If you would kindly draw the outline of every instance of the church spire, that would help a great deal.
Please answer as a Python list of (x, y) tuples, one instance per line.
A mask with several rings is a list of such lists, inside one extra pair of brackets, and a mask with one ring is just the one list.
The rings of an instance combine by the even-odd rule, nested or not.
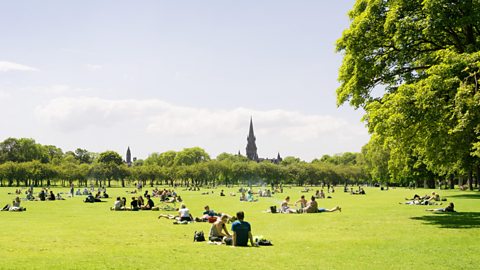
[(253, 121), (251, 116), (250, 123), (249, 134), (247, 138), (247, 143), (246, 152), (247, 158), (251, 160), (258, 161), (257, 149), (255, 141), (256, 141), (253, 128)]
[(126, 154), (126, 162), (129, 167), (132, 165), (131, 154), (130, 148), (128, 146)]

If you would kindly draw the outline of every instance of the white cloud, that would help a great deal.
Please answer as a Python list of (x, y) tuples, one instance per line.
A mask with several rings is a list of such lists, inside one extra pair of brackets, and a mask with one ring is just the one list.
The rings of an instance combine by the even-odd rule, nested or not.
[(0, 72), (17, 71), (36, 71), (37, 69), (32, 67), (16, 63), (5, 61), (0, 61)]
[(75, 133), (90, 133), (114, 136), (126, 136), (126, 133), (133, 132), (136, 139), (141, 143), (145, 144), (144, 148), (148, 149), (160, 143), (172, 142), (179, 145), (163, 146), (172, 149), (197, 145), (217, 154), (224, 151), (236, 152), (240, 149), (244, 149), (250, 117), (253, 116), (254, 126), (260, 153), (262, 148), (266, 156), (272, 157), (278, 150), (283, 154), (296, 155), (305, 158), (319, 157), (321, 153), (337, 153), (347, 151), (359, 151), (361, 146), (368, 141), (368, 133), (361, 123), (351, 123), (344, 119), (333, 116), (315, 115), (308, 115), (303, 113), (283, 110), (272, 110), (264, 111), (239, 108), (228, 110), (216, 110), (175, 105), (157, 99), (147, 100), (139, 100), (131, 99), (119, 100), (103, 99), (95, 97), (80, 97), (76, 98), (64, 97), (54, 99), (42, 106), (37, 107), (35, 111), (37, 119), (42, 124), (70, 134)]
[(11, 96), (10, 93), (0, 90), (0, 100), (9, 98)]
[(102, 69), (103, 67), (102, 65), (94, 64), (88, 64), (86, 65), (85, 65), (88, 70), (92, 71), (96, 71)]
[(75, 88), (68, 85), (62, 84), (55, 84), (49, 86), (41, 87), (29, 88), (25, 88), (25, 90), (35, 92), (33, 93), (52, 95), (59, 95), (78, 94), (79, 93), (91, 91), (91, 89), (85, 88)]

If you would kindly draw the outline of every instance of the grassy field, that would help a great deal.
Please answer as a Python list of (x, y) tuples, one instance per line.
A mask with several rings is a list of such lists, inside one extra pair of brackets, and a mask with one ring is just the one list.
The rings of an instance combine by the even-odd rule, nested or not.
[[(245, 220), (251, 222), (253, 235), (261, 235), (273, 242), (274, 246), (253, 248), (236, 248), (193, 242), (193, 233), (197, 230), (209, 231), (210, 225), (206, 223), (196, 223), (185, 225), (173, 225), (171, 220), (157, 218), (160, 213), (174, 213), (162, 211), (116, 212), (108, 210), (115, 200), (111, 198), (104, 203), (82, 203), (83, 197), (69, 198), (65, 201), (21, 202), (28, 210), (24, 212), (0, 212), (0, 269), (211, 269), (215, 268), (230, 269), (391, 269), (433, 268), (438, 269), (478, 269), (478, 248), (480, 240), (480, 192), (440, 191), (442, 196), (455, 203), (458, 213), (446, 214), (436, 214), (424, 211), (430, 206), (399, 205), (406, 198), (418, 193), (422, 195), (432, 191), (426, 190), (391, 189), (387, 191), (370, 188), (366, 188), (367, 196), (351, 195), (337, 190), (332, 199), (319, 200), (319, 206), (329, 208), (340, 204), (342, 212), (311, 214), (272, 214), (262, 212), (272, 205), (278, 205), (285, 196), (290, 195), (293, 202), (303, 194), (309, 196), (314, 193), (301, 193), (299, 188), (286, 188), (283, 194), (276, 194), (271, 198), (262, 198), (256, 203), (239, 202), (237, 197), (219, 197), (219, 187), (213, 195), (203, 195), (199, 192), (177, 190), (194, 216), (199, 216), (207, 203), (212, 209), (233, 214), (240, 209), (246, 212)], [(0, 202), (2, 206), (13, 201), (15, 188), (0, 188)], [(125, 196), (130, 201), (126, 189), (110, 188), (110, 197)], [(51, 188), (55, 192), (68, 192), (65, 188)], [(234, 190), (225, 188), (226, 194)]]

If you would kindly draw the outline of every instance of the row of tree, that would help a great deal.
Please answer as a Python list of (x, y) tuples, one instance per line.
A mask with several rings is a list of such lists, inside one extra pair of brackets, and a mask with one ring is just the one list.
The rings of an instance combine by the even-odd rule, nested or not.
[(361, 154), (349, 153), (333, 156), (326, 155), (321, 158), (308, 163), (293, 157), (286, 157), (279, 166), (268, 161), (259, 163), (249, 160), (243, 156), (222, 153), (214, 160), (200, 147), (187, 148), (181, 151), (169, 151), (162, 153), (154, 153), (144, 160), (136, 160), (130, 168), (119, 154), (113, 151), (108, 151), (97, 154), (81, 149), (64, 153), (59, 147), (38, 144), (32, 139), (20, 138), (9, 138), (0, 143), (0, 186), (33, 186), (56, 185), (68, 186), (73, 183), (79, 186), (89, 186), (91, 182), (98, 186), (111, 186), (113, 180), (115, 185), (124, 187), (128, 184), (136, 183), (140, 181), (145, 185), (162, 185), (203, 186), (228, 185), (241, 184), (245, 185), (262, 183), (270, 185), (287, 184), (304, 185), (337, 184), (366, 182), (368, 178), (364, 173), (361, 164)]
[(351, 23), (337, 43), (337, 50), (345, 56), (339, 74), (340, 87), (336, 90), (338, 105), (348, 102), (355, 108), (363, 108), (366, 112), (364, 119), (372, 136), (369, 143), (362, 150), (367, 170), (373, 179), (398, 182), (423, 181), (431, 187), (436, 181), (449, 182), (452, 187), (455, 182), (468, 183), (470, 189), (479, 182), (480, 170), (480, 2), (475, 0), (357, 0), (349, 15)]

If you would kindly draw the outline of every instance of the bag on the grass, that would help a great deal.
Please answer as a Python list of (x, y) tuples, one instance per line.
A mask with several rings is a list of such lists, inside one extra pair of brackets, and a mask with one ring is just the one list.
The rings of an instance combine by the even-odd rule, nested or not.
[(277, 213), (277, 211), (276, 206), (272, 206), (270, 207), (271, 213)]
[(266, 239), (261, 239), (257, 241), (257, 244), (260, 246), (271, 246), (274, 244), (270, 243), (272, 242)]
[(205, 239), (204, 232), (202, 231), (195, 231), (194, 236), (194, 242), (200, 242), (205, 241)]

